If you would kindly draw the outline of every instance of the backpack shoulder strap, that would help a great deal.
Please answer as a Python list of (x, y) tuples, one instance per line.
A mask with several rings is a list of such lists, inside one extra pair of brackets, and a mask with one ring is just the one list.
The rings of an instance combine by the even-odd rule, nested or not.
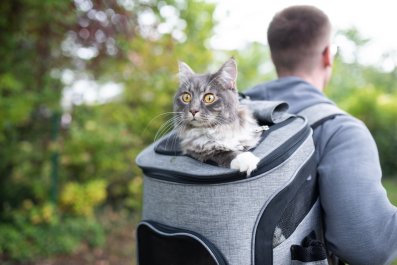
[(310, 126), (314, 129), (318, 126), (320, 125), (327, 120), (331, 119), (338, 115), (346, 115), (347, 113), (335, 105), (328, 103), (319, 103), (304, 109), (298, 113), (298, 115), (303, 116), (307, 119)]
[[(305, 117), (313, 130), (317, 127), (322, 124), (327, 120), (332, 119), (336, 116), (341, 115), (348, 115), (347, 113), (335, 105), (330, 103), (318, 103), (302, 110), (297, 115)], [(336, 256), (328, 254), (329, 261), (332, 262), (329, 264), (340, 265), (344, 265), (344, 263), (340, 260)]]

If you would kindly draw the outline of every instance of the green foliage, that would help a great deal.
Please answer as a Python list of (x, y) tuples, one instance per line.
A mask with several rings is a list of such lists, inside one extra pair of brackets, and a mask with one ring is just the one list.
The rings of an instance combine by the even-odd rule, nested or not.
[[(0, 48), (0, 55), (2, 59), (0, 66), (0, 199), (0, 218), (3, 207), (19, 206), (26, 197), (35, 197), (42, 200), (42, 184), (48, 181), (44, 176), (50, 167), (47, 159), (50, 154), (51, 125), (50, 120), (51, 114), (59, 109), (58, 103), (61, 96), (61, 82), (51, 76), (51, 71), (61, 61), (54, 48), (61, 45), (64, 36), (59, 31), (64, 25), (64, 20), (74, 14), (66, 15), (69, 7), (68, 1), (46, 1), (38, 5), (36, 1), (2, 1), (0, 5), (0, 33), (0, 40), (2, 44)], [(52, 22), (47, 23), (50, 16), (54, 16)], [(30, 176), (37, 176), (31, 180)]]
[(383, 184), (387, 191), (388, 198), (389, 198), (392, 204), (397, 205), (397, 179), (395, 178), (387, 178), (382, 180), (382, 184)]
[[(393, 205), (397, 205), (397, 178), (385, 178), (387, 179), (382, 179), (382, 183), (385, 188), (387, 191), (387, 195)], [(395, 260), (395, 261), (390, 264), (392, 265), (397, 265), (397, 260)], [(395, 173), (394, 171), (394, 175), (395, 177)]]
[(106, 198), (106, 182), (103, 180), (93, 180), (83, 184), (76, 182), (70, 182), (65, 184), (63, 189), (60, 195), (60, 205), (61, 209), (65, 212), (69, 212), (78, 216), (93, 217), (95, 207), (102, 203)]
[[(242, 90), (275, 77), (267, 49), (258, 43), (254, 43), (239, 51), (211, 51), (208, 44), (215, 25), (213, 18), (214, 4), (201, 0), (128, 1), (6, 0), (0, 2), (0, 58), (0, 147), (0, 259), (25, 261), (51, 255), (75, 251), (82, 242), (94, 246), (104, 242), (103, 228), (95, 218), (95, 213), (105, 204), (137, 213), (141, 210), (142, 174), (133, 161), (139, 152), (168, 129), (167, 122), (172, 116), (172, 99), (178, 86), (177, 73), (177, 60), (185, 61), (199, 72), (213, 70), (231, 56), (236, 56), (239, 69), (238, 87)], [(356, 60), (348, 64), (340, 58), (335, 61), (335, 74), (329, 90), (331, 96), (348, 110), (365, 121), (377, 140), (386, 172), (395, 172), (397, 167), (392, 158), (396, 145), (396, 113), (394, 88), (397, 80), (396, 70), (386, 74), (373, 67), (364, 67)], [(98, 85), (115, 82), (122, 87), (122, 93), (114, 98), (90, 103), (72, 98), (65, 108), (61, 106), (64, 91), (70, 90), (73, 83), (80, 80), (88, 80)], [(343, 33), (360, 47), (367, 42), (353, 30)], [(69, 82), (64, 73), (72, 74)]]
[(341, 103), (342, 107), (365, 123), (371, 132), (378, 146), (382, 167), (385, 175), (393, 176), (395, 174), (397, 167), (397, 162), (395, 158), (395, 150), (397, 150), (397, 105), (394, 103), (397, 102), (397, 95), (385, 93), (372, 87), (366, 89), (358, 90), (352, 94)]
[[(195, 68), (204, 70), (212, 61), (212, 54), (207, 45), (214, 26), (213, 13), (215, 6), (204, 1), (138, 1), (52, 1), (8, 1), (0, 2), (0, 55), (2, 59), (0, 69), (0, 258), (5, 257), (9, 260), (31, 260), (38, 257), (75, 251), (81, 242), (92, 239), (91, 245), (104, 241), (101, 226), (94, 218), (97, 210), (105, 203), (137, 212), (141, 210), (142, 184), (141, 172), (134, 163), (135, 158), (142, 148), (153, 141), (158, 130), (171, 116), (162, 114), (172, 111), (172, 99), (178, 85), (177, 77), (177, 60), (185, 60)], [(90, 80), (100, 85), (110, 82), (120, 84), (124, 91), (114, 99), (92, 104), (72, 99), (65, 108), (61, 107), (62, 91), (80, 79)], [(72, 80), (65, 80), (65, 72), (71, 73)]]
[(4, 257), (0, 261), (28, 261), (50, 256), (68, 253), (76, 251), (83, 241), (90, 247), (95, 247), (103, 245), (105, 241), (105, 235), (102, 226), (92, 219), (67, 219), (60, 223), (59, 222), (48, 225), (35, 225), (21, 216), (17, 221), (12, 224), (0, 224), (0, 255)]
[(260, 83), (271, 80), (276, 78), (276, 76), (273, 65), (271, 61), (269, 52), (268, 48), (264, 45), (257, 42), (246, 45), (245, 49), (230, 51), (231, 52), (218, 51), (216, 55), (217, 55), (217, 59), (215, 63), (213, 61), (212, 65), (216, 65), (217, 68), (223, 63), (230, 57), (234, 57), (236, 60), (238, 68), (238, 72), (237, 85), (238, 89), (242, 92)]
[(130, 181), (128, 185), (128, 189), (129, 195), (126, 200), (126, 206), (132, 209), (136, 209), (140, 214), (142, 207), (142, 203), (141, 199), (143, 194), (142, 195), (143, 182), (141, 177), (136, 177)]
[(356, 29), (350, 29), (339, 33), (355, 47), (354, 57), (352, 62), (346, 63), (343, 57), (337, 57), (334, 63), (334, 73), (330, 84), (326, 91), (329, 96), (343, 107), (347, 111), (361, 120), (365, 123), (373, 135), (378, 147), (382, 168), (386, 176), (394, 176), (397, 169), (397, 163), (395, 159), (395, 151), (397, 147), (397, 105), (394, 103), (397, 102), (396, 86), (397, 82), (396, 68), (390, 72), (385, 72), (377, 67), (364, 65), (360, 64), (358, 59), (361, 50), (369, 41), (363, 37)]

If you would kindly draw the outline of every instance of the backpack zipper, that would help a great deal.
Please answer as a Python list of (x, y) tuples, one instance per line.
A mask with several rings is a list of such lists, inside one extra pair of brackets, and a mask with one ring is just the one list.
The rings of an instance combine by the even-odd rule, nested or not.
[[(245, 173), (235, 171), (217, 176), (199, 177), (193, 174), (186, 172), (183, 173), (170, 170), (167, 170), (156, 168), (147, 167), (142, 169), (145, 175), (157, 179), (161, 180), (187, 184), (214, 184), (225, 183), (247, 179), (247, 177)], [(301, 130), (299, 131), (276, 149), (259, 162), (258, 167), (249, 178), (252, 178), (265, 172), (279, 165), (295, 152), (305, 139), (310, 136), (311, 130), (310, 126), (306, 126)], [(277, 128), (279, 124), (276, 124), (262, 134), (262, 140), (264, 139), (274, 130), (273, 127)]]

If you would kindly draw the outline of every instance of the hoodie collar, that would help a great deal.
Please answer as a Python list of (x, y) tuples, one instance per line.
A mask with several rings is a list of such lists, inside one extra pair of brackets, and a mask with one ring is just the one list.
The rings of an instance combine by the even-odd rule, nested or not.
[(281, 78), (265, 83), (258, 85), (248, 90), (245, 94), (249, 96), (254, 100), (271, 100), (284, 101), (288, 103), (289, 107), (289, 111), (292, 113), (297, 113), (310, 106), (320, 103), (326, 103), (335, 104), (330, 100), (318, 89), (313, 86), (309, 83), (302, 79), (298, 77), (290, 76), (292, 77), (285, 77)]

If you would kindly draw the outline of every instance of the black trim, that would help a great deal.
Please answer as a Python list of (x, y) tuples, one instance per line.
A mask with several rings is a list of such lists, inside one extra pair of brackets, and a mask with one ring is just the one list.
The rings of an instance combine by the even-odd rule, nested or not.
[(245, 94), (241, 92), (238, 92), (239, 98), (239, 100), (244, 99), (250, 99), (250, 97)]
[[(141, 167), (146, 176), (162, 180), (176, 182), (176, 183), (193, 184), (209, 184), (226, 183), (245, 179), (247, 178), (245, 173), (238, 172), (237, 170), (233, 171), (228, 174), (214, 175), (197, 175), (192, 172), (176, 172), (172, 170), (168, 170), (157, 168), (145, 167)], [(258, 163), (258, 168), (252, 174), (250, 178), (257, 176), (276, 167), (282, 163), (295, 152), (308, 137), (310, 137), (311, 129), (309, 126), (305, 126), (305, 127), (287, 140), (278, 148), (274, 150)], [(281, 123), (271, 127), (275, 127), (274, 130), (284, 125)], [(265, 131), (263, 137), (266, 137), (269, 133), (269, 131)], [(292, 122), (291, 118), (288, 122)]]
[(261, 142), (272, 132), (291, 123), (298, 117), (295, 116), (293, 116), (281, 122), (274, 124), (271, 125), (268, 130), (266, 130), (262, 133), (261, 138)]
[(259, 168), (255, 174), (259, 174), (262, 172), (268, 171), (278, 165), (295, 152), (305, 139), (310, 136), (312, 131), (310, 127), (306, 127), (294, 135), (284, 142), (281, 146), (274, 150), (258, 163)]
[(333, 114), (325, 117), (317, 121), (311, 125), (310, 125), (313, 130), (314, 130), (325, 122), (329, 120), (333, 119), (337, 116), (344, 115), (344, 114), (339, 113), (337, 114)]
[(296, 228), (302, 221), (312, 208), (314, 204), (319, 198), (318, 189), (315, 188), (316, 181), (310, 181), (301, 186), (291, 202), (287, 205), (277, 225), (278, 228), (282, 231), (282, 235), (286, 238), (292, 235)]
[(177, 136), (176, 133), (173, 133), (167, 137), (159, 142), (155, 147), (154, 149), (156, 153), (164, 155), (174, 156), (178, 156), (183, 155), (181, 149), (180, 144), (180, 140)]
[(145, 176), (161, 180), (185, 184), (209, 184), (226, 183), (245, 179), (247, 178), (245, 173), (241, 173), (237, 171), (230, 172), (229, 175), (225, 173), (217, 176), (212, 175), (210, 176), (206, 176), (190, 174), (188, 172), (180, 173), (176, 173), (175, 171), (156, 168), (143, 168), (142, 170)]
[[(259, 220), (255, 231), (254, 240), (254, 248), (255, 254), (254, 261), (254, 265), (273, 264), (273, 235), (276, 228), (280, 221), (285, 210), (288, 206), (295, 198), (297, 194), (304, 185), (310, 185), (313, 189), (317, 189), (316, 180), (317, 182), (316, 167), (314, 152), (305, 165), (300, 170), (288, 186), (287, 186), (274, 197), (269, 204), (264, 206), (265, 208)], [(317, 198), (310, 202), (313, 206)], [(312, 207), (308, 207), (309, 211)], [(312, 177), (308, 179), (309, 175)]]

